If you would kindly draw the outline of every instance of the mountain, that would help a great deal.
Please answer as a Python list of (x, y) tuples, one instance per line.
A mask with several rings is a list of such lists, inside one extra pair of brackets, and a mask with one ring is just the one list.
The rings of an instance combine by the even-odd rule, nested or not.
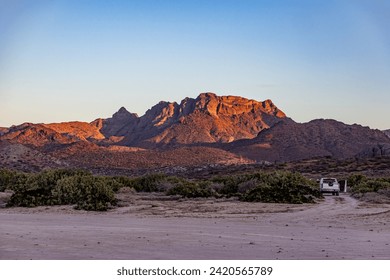
[(0, 140), (7, 140), (11, 143), (15, 143), (22, 144), (35, 147), (42, 147), (52, 145), (56, 145), (69, 144), (81, 140), (72, 134), (62, 134), (51, 128), (43, 124), (22, 123), (23, 124), (9, 128), (8, 132), (1, 136)]
[(349, 125), (333, 120), (328, 120), (320, 119), (311, 121), (307, 123), (297, 123), (289, 119), (287, 119), (260, 133), (256, 138), (248, 140), (238, 141), (232, 144), (227, 150), (254, 160), (287, 161), (298, 160), (319, 157), (348, 158), (358, 156), (369, 156), (390, 155), (386, 150), (390, 145), (390, 140), (385, 134), (378, 130), (374, 130), (360, 125)]
[(390, 137), (390, 129), (386, 130), (382, 131), (389, 137)]
[(4, 127), (0, 127), (0, 136), (8, 132), (9, 129)]
[(282, 119), (286, 118), (285, 114), (274, 105), (271, 100), (260, 102), (236, 96), (218, 96), (213, 93), (202, 93), (196, 99), (186, 98), (179, 103), (161, 102), (154, 106), (139, 118), (134, 114), (128, 113), (123, 107), (110, 119), (104, 122), (101, 131), (106, 136), (125, 136), (120, 143), (124, 145), (152, 147), (156, 145), (163, 145), (226, 142), (231, 142), (240, 139), (254, 138), (262, 130), (270, 127)]
[(1, 157), (1, 165), (6, 166), (15, 166), (26, 171), (30, 161), (33, 170), (53, 166), (73, 166), (96, 169), (105, 174), (105, 170), (112, 169), (114, 173), (121, 169), (125, 175), (129, 170), (154, 168), (155, 169), (207, 164), (237, 164), (257, 162), (278, 162), (293, 161), (318, 157), (346, 158), (379, 157), (390, 155), (390, 138), (384, 132), (357, 125), (349, 125), (333, 120), (318, 119), (305, 123), (298, 123), (286, 116), (284, 112), (275, 106), (271, 100), (258, 101), (236, 96), (218, 96), (213, 93), (203, 93), (195, 98), (185, 98), (179, 103), (161, 101), (140, 117), (122, 107), (108, 119), (100, 118), (88, 123), (79, 121), (44, 124), (25, 123), (20, 125), (0, 129), (0, 141), (8, 156)]
[(138, 122), (138, 115), (133, 113), (128, 112), (123, 106), (110, 118), (106, 119), (98, 119), (90, 123), (95, 126), (101, 132), (104, 137), (108, 138), (112, 136), (118, 137), (119, 136), (123, 136), (129, 133), (134, 127)]
[(57, 133), (64, 134), (75, 137), (81, 140), (88, 140), (86, 139), (95, 140), (101, 140), (106, 137), (100, 132), (100, 127), (89, 123), (83, 122), (75, 121), (73, 122), (52, 123), (50, 124), (43, 124), (44, 126), (57, 132)]
[(0, 140), (0, 167), (3, 168), (16, 169), (24, 171), (39, 171), (43, 169), (52, 168), (64, 168), (69, 167), (67, 163), (55, 157), (50, 156), (46, 153), (41, 152), (37, 150), (18, 143), (11, 143), (5, 140)]

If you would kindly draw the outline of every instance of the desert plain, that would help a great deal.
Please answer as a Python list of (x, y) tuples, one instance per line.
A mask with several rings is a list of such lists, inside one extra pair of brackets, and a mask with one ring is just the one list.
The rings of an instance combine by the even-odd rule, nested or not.
[[(342, 194), (338, 197), (327, 195), (313, 204), (284, 204), (240, 202), (234, 199), (219, 199), (211, 198), (193, 199), (173, 198), (159, 194), (124, 192), (119, 194), (123, 205), (105, 212), (91, 212), (75, 210), (70, 206), (58, 206), (27, 208), (0, 208), (0, 259), (16, 260), (27, 259), (61, 260), (66, 259), (80, 260), (97, 259), (267, 259), (327, 260), (348, 259), (390, 259), (390, 205), (385, 203), (373, 203), (355, 200), (348, 194)], [(2, 192), (1, 199), (3, 203), (7, 198), (8, 194)]]

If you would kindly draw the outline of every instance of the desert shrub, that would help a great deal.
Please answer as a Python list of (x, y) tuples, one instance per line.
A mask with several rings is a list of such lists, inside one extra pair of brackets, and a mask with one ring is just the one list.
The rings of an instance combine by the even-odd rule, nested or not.
[(238, 184), (238, 188), (237, 191), (242, 194), (247, 192), (255, 188), (259, 185), (259, 180), (257, 179), (250, 179), (247, 181), (245, 181)]
[(367, 179), (361, 182), (351, 187), (354, 194), (358, 193), (377, 192), (384, 189), (389, 189), (390, 187), (390, 182), (385, 179)]
[(106, 211), (111, 205), (115, 205), (116, 202), (113, 190), (110, 186), (106, 184), (106, 180), (98, 177), (90, 176), (83, 176), (81, 177), (71, 177), (76, 181), (77, 187), (74, 194), (76, 198), (76, 209), (81, 209), (89, 211)]
[(81, 176), (74, 176), (70, 177), (66, 177), (58, 180), (53, 189), (52, 187), (51, 194), (53, 204), (63, 205), (72, 204), (76, 204), (78, 199), (76, 195), (77, 191), (78, 186), (79, 187), (81, 179)]
[(0, 191), (2, 192), (6, 189), (7, 189), (15, 175), (16, 172), (5, 169), (0, 169)]
[(106, 186), (110, 188), (115, 192), (117, 192), (123, 187), (130, 187), (129, 185), (121, 183), (121, 182), (117, 180), (113, 177), (106, 176), (104, 177), (96, 177), (103, 181)]
[(158, 174), (150, 174), (127, 180), (125, 185), (134, 188), (138, 192), (165, 192), (171, 188), (177, 185), (183, 184), (188, 181), (185, 179), (174, 176), (168, 176), (164, 174), (156, 173)]
[(37, 174), (28, 174), (23, 177), (19, 176), (18, 184), (14, 184), (14, 193), (7, 204), (8, 207), (14, 206), (31, 207), (46, 205), (55, 205), (76, 204), (77, 209), (93, 210), (100, 211), (107, 210), (110, 204), (115, 204), (114, 189), (119, 189), (121, 185), (116, 181), (107, 177), (101, 177), (93, 176), (88, 172), (80, 170), (72, 170), (61, 169), (45, 171)]
[(224, 188), (224, 184), (223, 183), (213, 182), (211, 181), (209, 184), (209, 188), (214, 191), (214, 192), (218, 194), (222, 192), (220, 191)]
[(174, 188), (176, 184), (168, 181), (164, 181), (166, 182), (162, 182), (158, 184), (157, 189), (158, 192), (163, 192), (167, 193), (170, 189)]
[(32, 207), (44, 205), (53, 205), (58, 203), (52, 196), (52, 190), (56, 185), (58, 181), (64, 178), (74, 176), (83, 176), (90, 175), (90, 173), (86, 171), (82, 170), (70, 169), (59, 169), (55, 170), (49, 170), (45, 171), (35, 174), (29, 174), (25, 176), (19, 175), (18, 182), (13, 184), (12, 190), (15, 192), (12, 196), (10, 200), (7, 204), (7, 206), (13, 206)]
[(313, 203), (315, 198), (321, 196), (320, 191), (316, 190), (309, 186), (302, 185), (290, 186), (280, 186), (264, 184), (260, 184), (255, 188), (250, 190), (243, 195), (241, 199), (242, 201), (255, 202), (278, 203), (290, 203), (294, 204), (307, 203)]
[(136, 191), (141, 192), (154, 192), (159, 191), (158, 185), (162, 183), (167, 181), (167, 176), (163, 174), (150, 174), (141, 177), (135, 178), (133, 182), (133, 186)]
[(219, 192), (222, 194), (229, 196), (235, 195), (240, 197), (242, 201), (265, 202), (296, 203), (302, 203), (313, 202), (315, 197), (321, 197), (321, 194), (317, 188), (316, 184), (302, 175), (298, 173), (275, 171), (273, 172), (260, 172), (249, 174), (213, 178), (212, 181), (223, 185)]
[(293, 203), (312, 202), (314, 197), (321, 197), (320, 193), (317, 189), (317, 184), (298, 173), (275, 171), (273, 172), (259, 172), (233, 176), (218, 177), (211, 179), (215, 183), (223, 184), (223, 188), (220, 188), (219, 193), (228, 196), (237, 196), (241, 198), (241, 200), (248, 201)]
[(215, 193), (216, 192), (211, 189), (209, 184), (204, 182), (197, 183), (186, 181), (181, 181), (167, 191), (167, 195), (180, 195), (187, 198), (206, 197), (210, 197), (214, 195)]
[(7, 189), (14, 190), (19, 188), (20, 186), (24, 185), (29, 175), (29, 174), (21, 172), (19, 172), (11, 170), (4, 169), (0, 169), (0, 191), (4, 191)]
[(351, 174), (347, 179), (348, 185), (353, 188), (355, 186), (367, 180), (367, 179), (368, 178), (361, 174)]
[(223, 195), (230, 196), (239, 194), (238, 193), (239, 184), (246, 181), (245, 176), (239, 175), (235, 175), (237, 176), (228, 176), (218, 177), (212, 178), (212, 182), (219, 185), (220, 186), (218, 192), (219, 193)]
[(55, 185), (56, 181), (52, 182), (52, 178), (46, 176), (42, 174), (31, 174), (27, 176), (26, 180), (22, 182), (13, 188), (14, 192), (6, 206), (12, 206), (33, 207), (43, 205), (51, 205), (51, 190)]
[[(136, 179), (124, 176), (114, 176), (112, 177), (108, 177), (114, 180), (122, 187), (119, 188), (124, 187), (135, 188)], [(112, 189), (116, 192), (117, 191), (116, 188)]]
[(89, 175), (81, 176), (83, 175), (75, 175), (77, 176), (66, 177), (58, 180), (56, 186), (51, 191), (50, 204), (67, 205), (72, 204), (76, 204), (76, 209), (81, 209), (91, 211), (106, 211), (111, 205), (115, 205), (116, 201), (114, 195), (112, 184), (118, 184), (117, 182), (113, 183), (108, 178)]

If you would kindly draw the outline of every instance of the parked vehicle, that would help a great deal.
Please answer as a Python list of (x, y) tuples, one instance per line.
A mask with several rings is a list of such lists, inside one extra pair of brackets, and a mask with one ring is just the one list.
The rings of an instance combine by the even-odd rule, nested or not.
[(336, 195), (339, 196), (340, 190), (340, 186), (336, 178), (321, 178), (320, 181), (320, 192), (323, 193), (332, 193), (332, 195)]

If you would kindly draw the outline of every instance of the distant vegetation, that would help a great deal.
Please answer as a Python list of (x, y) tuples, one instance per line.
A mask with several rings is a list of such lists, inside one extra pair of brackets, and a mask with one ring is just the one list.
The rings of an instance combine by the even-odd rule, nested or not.
[(241, 175), (220, 176), (205, 180), (191, 180), (174, 176), (169, 176), (162, 174), (152, 174), (133, 178), (121, 176), (94, 176), (90, 172), (82, 170), (63, 169), (43, 171), (39, 173), (25, 173), (0, 169), (0, 192), (8, 189), (14, 192), (7, 204), (8, 207), (16, 206), (31, 207), (46, 205), (75, 205), (76, 209), (99, 211), (105, 211), (117, 204), (114, 194), (124, 187), (131, 188), (138, 192), (159, 192), (170, 195), (188, 198), (207, 197), (239, 197), (240, 201), (255, 202), (294, 203), (310, 203), (322, 196), (317, 188), (317, 184), (298, 173), (274, 171), (270, 172), (259, 172)]

